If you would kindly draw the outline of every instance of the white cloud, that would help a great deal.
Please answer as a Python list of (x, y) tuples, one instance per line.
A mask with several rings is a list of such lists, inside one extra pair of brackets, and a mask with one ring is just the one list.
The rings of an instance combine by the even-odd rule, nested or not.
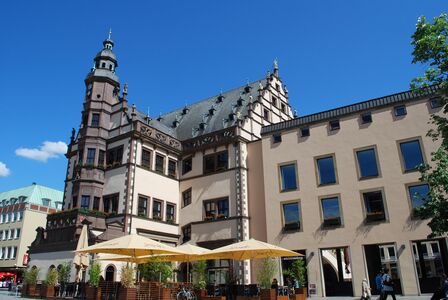
[(0, 162), (0, 177), (5, 177), (10, 175), (10, 169), (7, 168), (6, 164), (5, 164), (2, 162)]
[(16, 155), (31, 159), (40, 161), (45, 162), (50, 158), (56, 158), (66, 153), (67, 151), (67, 145), (63, 142), (60, 141), (56, 142), (44, 141), (42, 145), (38, 148), (24, 148), (22, 147), (15, 150)]

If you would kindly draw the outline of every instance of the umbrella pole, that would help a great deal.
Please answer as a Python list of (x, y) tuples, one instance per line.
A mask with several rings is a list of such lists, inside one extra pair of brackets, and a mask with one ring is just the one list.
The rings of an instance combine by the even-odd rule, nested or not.
[(187, 277), (187, 283), (190, 282), (189, 266), (189, 262), (187, 260), (187, 275), (186, 273)]

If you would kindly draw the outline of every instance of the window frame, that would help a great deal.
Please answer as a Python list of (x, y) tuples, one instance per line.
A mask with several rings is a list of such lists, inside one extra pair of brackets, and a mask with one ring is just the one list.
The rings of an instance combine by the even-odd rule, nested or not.
[[(123, 163), (124, 145), (121, 145), (117, 146), (107, 150), (106, 153), (106, 163), (108, 167), (110, 167), (121, 166)], [(109, 158), (112, 157), (112, 159)], [(120, 160), (119, 158), (120, 155)]]
[[(154, 152), (150, 149), (145, 147), (142, 147), (141, 155), (140, 160), (140, 166), (146, 169), (151, 170), (152, 168), (152, 164), (151, 166), (152, 160), (152, 152)], [(147, 153), (149, 158), (149, 160), (144, 159), (144, 158), (146, 154), (144, 156), (144, 153)], [(145, 163), (148, 162), (147, 164)]]
[[(150, 201), (151, 201), (150, 197), (143, 195), (139, 194), (138, 196), (137, 211), (137, 216), (140, 217), (148, 218), (148, 212), (150, 208)], [(146, 202), (146, 206), (144, 207), (145, 211), (145, 213), (144, 214), (140, 214), (140, 207), (141, 209), (140, 203), (140, 199), (144, 199)]]
[[(151, 211), (151, 219), (155, 220), (156, 221), (163, 221), (164, 209), (164, 201), (160, 199), (153, 198), (152, 200)], [(160, 216), (156, 217), (154, 217), (154, 210), (156, 201), (158, 203), (160, 203)]]
[[(80, 208), (90, 209), (90, 201), (91, 203), (90, 198), (91, 198), (90, 195), (81, 195)], [(85, 207), (84, 202), (85, 199), (88, 199), (87, 207)]]
[[(192, 171), (193, 167), (193, 158), (194, 157), (191, 156), (187, 157), (183, 159), (182, 160), (182, 175), (184, 175)], [(185, 165), (189, 160), (190, 162), (190, 169), (186, 171)]]
[[(353, 149), (353, 150), (356, 166), (357, 175), (358, 181), (360, 181), (378, 178), (382, 178), (382, 174), (381, 169), (378, 153), (378, 150), (376, 145), (370, 145), (368, 146), (362, 147)], [(366, 151), (368, 150), (372, 150), (374, 151), (376, 167), (377, 167), (377, 173), (379, 173), (375, 176), (364, 176), (363, 178), (360, 165), (358, 158), (358, 152)]]
[[(226, 197), (222, 197), (211, 199), (207, 199), (202, 201), (203, 213), (203, 221), (214, 221), (226, 219), (230, 218), (231, 214), (229, 196), (224, 196)], [(221, 202), (222, 201), (226, 201), (227, 203), (227, 215), (223, 214), (220, 213), (219, 202)], [(214, 216), (207, 215), (207, 211), (208, 212), (206, 207), (208, 203), (212, 203), (214, 204), (214, 208), (215, 214)]]
[[(405, 104), (401, 104), (403, 105), (398, 105), (394, 106), (393, 111), (394, 109), (394, 117), (397, 118), (401, 118), (407, 115), (407, 108)], [(404, 111), (404, 112), (400, 114), (398, 112), (399, 109), (402, 109), (403, 107)]]
[[(390, 223), (388, 213), (387, 203), (385, 195), (384, 187), (376, 187), (378, 188), (373, 188), (364, 190), (360, 190), (360, 196), (364, 219), (363, 220), (365, 225), (372, 225), (382, 223)], [(375, 216), (371, 212), (371, 219), (374, 219), (372, 220), (368, 220), (368, 214), (365, 202), (364, 194), (369, 193), (373, 193), (375, 192), (379, 192), (381, 193), (383, 209), (384, 213), (384, 219), (380, 219), (374, 220)]]
[[(154, 171), (160, 174), (166, 175), (165, 174), (165, 160), (166, 156), (158, 152), (155, 152), (155, 154)], [(159, 170), (158, 167), (158, 162), (157, 158), (162, 158), (162, 170)]]
[[(100, 126), (100, 113), (92, 113), (92, 117), (91, 121), (90, 126), (94, 128), (99, 128)], [(98, 117), (97, 118), (97, 119), (94, 118)], [(95, 120), (95, 124), (94, 122)]]
[[(203, 156), (203, 175), (206, 175), (225, 171), (229, 169), (229, 154), (227, 148), (226, 150), (213, 153), (209, 154)], [(225, 167), (223, 168), (218, 168), (218, 159), (219, 155), (223, 154), (226, 153), (227, 158), (227, 162)], [(206, 171), (206, 160), (212, 158), (214, 166), (213, 170)]]
[[(280, 193), (284, 193), (294, 191), (298, 191), (300, 190), (300, 186), (299, 183), (300, 183), (298, 175), (298, 168), (297, 161), (295, 160), (293, 161), (283, 162), (278, 164), (277, 167), (279, 187), (279, 191)], [(283, 183), (283, 178), (281, 169), (283, 166), (287, 166), (289, 165), (294, 165), (295, 171), (295, 179), (296, 187), (293, 189), (282, 189)]]
[[(182, 208), (186, 207), (192, 203), (192, 189), (191, 187), (187, 189), (182, 192)], [(190, 196), (190, 200), (188, 204), (185, 204), (185, 198), (185, 194), (188, 194), (188, 192)]]
[(418, 182), (414, 182), (405, 184), (406, 192), (407, 197), (411, 215), (412, 218), (417, 218), (417, 216), (415, 216), (415, 209), (418, 207), (414, 207), (411, 193), (410, 188), (412, 187), (426, 185), (428, 186), (428, 194), (430, 190), (430, 187), (428, 183), (420, 181), (416, 181)]
[[(441, 97), (433, 97), (429, 99), (430, 108), (433, 110), (439, 109), (439, 108), (443, 107), (442, 101)], [(438, 105), (433, 105), (436, 103)]]
[[(361, 113), (360, 117), (361, 121), (361, 124), (364, 125), (370, 124), (373, 123), (373, 119), (372, 114), (370, 111), (368, 112)], [(365, 117), (368, 117), (368, 120), (365, 120)]]
[[(329, 128), (328, 126), (330, 132), (334, 132), (340, 130), (341, 128), (340, 119), (333, 119), (335, 120), (330, 120), (328, 123)], [(334, 124), (336, 124), (337, 122), (337, 127), (334, 126)]]
[[(88, 166), (93, 166), (95, 163), (96, 152), (96, 148), (87, 148), (87, 152), (85, 164)], [(93, 157), (92, 155), (93, 153)]]
[[(303, 127), (301, 128), (300, 129), (300, 136), (301, 138), (305, 138), (310, 136), (310, 127)], [(307, 135), (304, 135), (304, 131), (307, 132)]]
[[(168, 159), (168, 177), (175, 178), (173, 179), (177, 178), (177, 173), (178, 175), (177, 168), (178, 170), (177, 162), (176, 160), (169, 158)], [(173, 170), (170, 170), (170, 163), (174, 163), (174, 173), (170, 172)]]
[[(321, 187), (326, 186), (335, 185), (339, 184), (338, 173), (335, 153), (331, 153), (329, 154), (320, 155), (315, 157), (314, 156), (314, 160), (316, 179), (317, 187)], [(321, 178), (318, 160), (328, 158), (332, 157), (335, 182), (323, 183), (321, 183)]]
[[(286, 234), (291, 233), (299, 232), (303, 231), (303, 223), (302, 212), (301, 201), (302, 200), (298, 199), (297, 200), (293, 200), (281, 201), (280, 204), (280, 210), (281, 218), (280, 218), (282, 226), (281, 227), (282, 232)], [(289, 229), (284, 226), (286, 226), (285, 219), (285, 214), (284, 205), (288, 205), (289, 204), (297, 204), (298, 208), (298, 214), (299, 218), (298, 223), (299, 228), (291, 228)]]
[(272, 142), (273, 144), (277, 144), (282, 142), (282, 137), (281, 133), (274, 133), (272, 136)]
[[(319, 202), (321, 219), (322, 223), (322, 228), (326, 229), (333, 228), (340, 228), (344, 227), (343, 208), (342, 210), (341, 194), (330, 194), (326, 195), (320, 196), (318, 198)], [(336, 198), (338, 202), (339, 214), (339, 224), (325, 224), (325, 220), (326, 222), (323, 204), (324, 200), (331, 199), (333, 199)]]
[[(182, 230), (182, 242), (185, 243), (191, 240), (192, 227), (191, 224), (186, 224), (188, 225), (183, 226), (181, 230)], [(186, 238), (185, 234), (186, 230), (189, 234), (188, 237), (188, 239), (184, 239)]]
[[(175, 224), (176, 222), (177, 217), (176, 210), (176, 204), (171, 202), (166, 202), (165, 217), (166, 222), (168, 223)], [(170, 219), (168, 218), (168, 214), (169, 210), (168, 209), (169, 206), (172, 206), (173, 208), (173, 213), (172, 217), (174, 218)]]
[(418, 168), (411, 169), (407, 170), (406, 167), (405, 161), (401, 148), (401, 144), (416, 141), (418, 141), (420, 147), (420, 151), (422, 156), (422, 163), (426, 165), (427, 161), (425, 151), (423, 143), (421, 136), (416, 136), (418, 137), (413, 137), (400, 140), (396, 141), (402, 172), (403, 174), (415, 172), (418, 172)]

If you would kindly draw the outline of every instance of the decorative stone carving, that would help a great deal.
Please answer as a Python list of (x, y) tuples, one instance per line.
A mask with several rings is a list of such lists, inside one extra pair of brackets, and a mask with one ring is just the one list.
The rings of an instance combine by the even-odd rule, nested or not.
[(195, 150), (201, 148), (205, 146), (210, 146), (210, 145), (223, 143), (231, 141), (235, 136), (235, 132), (234, 128), (231, 128), (226, 130), (209, 135), (200, 136), (192, 140), (184, 142), (183, 145), (183, 150), (186, 151), (191, 150)]
[(140, 126), (140, 131), (142, 135), (147, 137), (152, 138), (162, 143), (178, 150), (182, 150), (181, 144), (179, 141), (150, 127), (144, 126)]

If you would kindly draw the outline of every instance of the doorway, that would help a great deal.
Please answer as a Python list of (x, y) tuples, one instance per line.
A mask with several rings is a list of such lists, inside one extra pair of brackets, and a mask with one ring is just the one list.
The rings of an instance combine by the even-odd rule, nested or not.
[(351, 268), (350, 262), (349, 247), (341, 247), (339, 248), (321, 249), (321, 260), (324, 280), (325, 296), (353, 296), (353, 290)]

